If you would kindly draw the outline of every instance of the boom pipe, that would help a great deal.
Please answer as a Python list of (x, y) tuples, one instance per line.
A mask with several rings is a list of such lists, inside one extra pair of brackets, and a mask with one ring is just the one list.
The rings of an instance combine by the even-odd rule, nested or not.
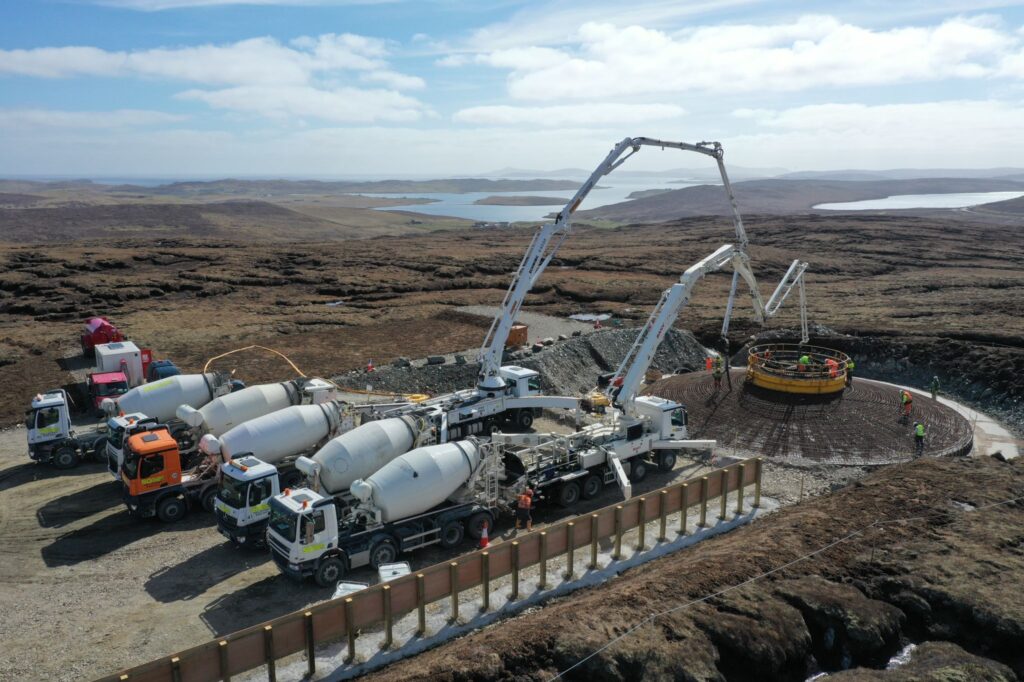
[[(719, 142), (702, 142), (695, 144), (667, 141), (644, 137), (624, 138), (617, 144), (557, 215), (554, 222), (542, 225), (536, 233), (506, 293), (501, 307), (486, 335), (479, 354), (480, 368), (478, 387), (484, 390), (498, 390), (504, 387), (504, 382), (499, 373), (502, 355), (510, 330), (528, 293), (571, 231), (572, 215), (596, 185), (599, 179), (615, 170), (644, 146), (676, 149), (700, 153), (715, 158), (732, 208), (737, 239), (741, 250), (745, 250), (748, 241), (723, 161), (724, 152)], [(751, 292), (760, 304), (760, 295), (755, 286)]]

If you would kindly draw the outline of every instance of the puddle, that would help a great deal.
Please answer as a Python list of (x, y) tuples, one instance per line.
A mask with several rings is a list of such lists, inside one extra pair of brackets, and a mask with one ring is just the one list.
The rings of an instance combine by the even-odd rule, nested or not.
[(603, 314), (581, 313), (568, 316), (571, 319), (584, 322), (604, 321), (611, 318), (611, 314)]

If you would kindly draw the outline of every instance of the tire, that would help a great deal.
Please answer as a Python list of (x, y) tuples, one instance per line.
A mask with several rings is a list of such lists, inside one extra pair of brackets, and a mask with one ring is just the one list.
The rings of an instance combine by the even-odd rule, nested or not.
[(581, 488), (581, 493), (584, 499), (592, 499), (596, 497), (601, 493), (604, 484), (602, 478), (596, 474), (592, 474), (584, 479)]
[(202, 494), (200, 499), (203, 510), (209, 513), (213, 513), (216, 499), (218, 491), (218, 487), (214, 485), (210, 485)]
[(76, 450), (69, 446), (65, 445), (56, 449), (52, 456), (53, 465), (58, 469), (65, 470), (75, 468), (79, 463), (79, 459)]
[(631, 462), (631, 468), (629, 477), (631, 482), (638, 483), (644, 480), (648, 472), (648, 463), (638, 457)]
[(484, 511), (480, 511), (472, 515), (466, 522), (466, 531), (470, 538), (477, 542), (481, 537), (485, 521), (490, 534), (494, 527), (494, 520), (492, 515), (488, 512)]
[(172, 496), (165, 498), (158, 503), (156, 510), (158, 518), (165, 523), (171, 523), (176, 522), (183, 518), (187, 512), (187, 507), (184, 501), (177, 497)]
[(657, 467), (662, 472), (669, 472), (674, 468), (677, 458), (677, 454), (673, 451), (664, 451), (659, 455)]
[(345, 576), (345, 565), (343, 560), (338, 556), (332, 556), (322, 561), (316, 571), (314, 578), (317, 585), (321, 587), (328, 587), (335, 584)]
[(376, 542), (370, 549), (370, 565), (375, 570), (379, 569), (381, 565), (394, 562), (397, 558), (399, 553), (394, 541), (389, 538), (385, 538)]
[(104, 437), (99, 439), (94, 443), (91, 455), (94, 462), (106, 463), (106, 446), (108, 439)]
[(302, 472), (296, 469), (294, 469), (280, 476), (280, 488), (282, 491), (287, 488), (294, 489), (298, 487), (302, 484), (304, 478)]
[(530, 410), (522, 408), (516, 417), (516, 423), (518, 427), (525, 430), (531, 428), (534, 422), (534, 416)]
[(465, 536), (465, 529), (462, 523), (456, 520), (445, 522), (442, 527), (440, 533), (440, 545), (444, 548), (448, 549), (453, 548), (461, 544)]
[(561, 485), (558, 495), (558, 504), (563, 507), (569, 508), (578, 503), (581, 497), (581, 492), (579, 484), (575, 481), (569, 481)]

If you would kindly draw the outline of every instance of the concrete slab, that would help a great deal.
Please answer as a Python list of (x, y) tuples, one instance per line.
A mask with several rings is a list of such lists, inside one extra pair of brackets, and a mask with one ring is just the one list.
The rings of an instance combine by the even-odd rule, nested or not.
[[(708, 503), (709, 526), (701, 529), (695, 525), (698, 520), (694, 507), (689, 510), (686, 534), (679, 534), (679, 513), (669, 516), (666, 541), (658, 541), (659, 519), (647, 523), (645, 529), (647, 548), (638, 551), (638, 529), (633, 529), (623, 535), (622, 558), (613, 560), (613, 541), (604, 541), (599, 548), (597, 569), (590, 569), (590, 547), (578, 548), (574, 555), (574, 577), (568, 578), (567, 557), (563, 555), (548, 561), (546, 586), (539, 586), (540, 567), (533, 566), (520, 571), (519, 599), (512, 601), (512, 576), (493, 580), (490, 589), (490, 610), (482, 611), (482, 587), (460, 593), (458, 621), (452, 623), (450, 599), (442, 599), (427, 606), (427, 631), (424, 637), (416, 636), (417, 614), (413, 612), (397, 619), (393, 626), (394, 645), (388, 651), (381, 648), (385, 638), (383, 629), (362, 631), (356, 642), (356, 660), (346, 664), (347, 640), (320, 647), (316, 655), (317, 679), (334, 681), (354, 678), (527, 610), (541, 605), (549, 599), (603, 583), (636, 566), (697, 544), (706, 539), (730, 531), (779, 508), (777, 501), (762, 497), (760, 509), (751, 509), (753, 495), (744, 497), (745, 514), (737, 515), (733, 512), (724, 520), (717, 520), (718, 498)], [(304, 677), (307, 664), (302, 654), (278, 661), (277, 672), (282, 679), (300, 679)], [(266, 672), (258, 669), (236, 678), (246, 680), (263, 680)], [(735, 508), (735, 496), (730, 496), (730, 510)]]

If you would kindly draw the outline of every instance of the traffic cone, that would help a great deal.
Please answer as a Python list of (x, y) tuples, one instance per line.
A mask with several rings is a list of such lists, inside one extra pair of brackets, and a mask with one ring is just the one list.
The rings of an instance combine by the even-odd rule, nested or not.
[(488, 524), (485, 520), (482, 530), (479, 546), (482, 549), (487, 548), (489, 545)]
[(371, 372), (375, 371), (375, 369), (372, 360), (369, 360), (367, 364), (366, 370), (367, 372)]

